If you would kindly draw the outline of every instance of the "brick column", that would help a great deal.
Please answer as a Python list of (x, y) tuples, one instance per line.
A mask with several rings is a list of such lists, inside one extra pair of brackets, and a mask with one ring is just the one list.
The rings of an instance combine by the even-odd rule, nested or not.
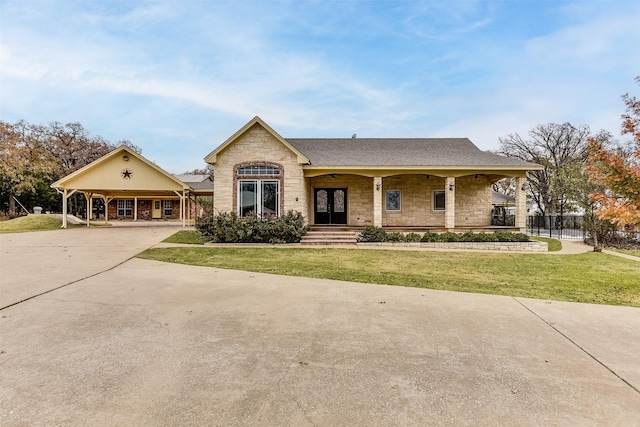
[(383, 200), (382, 193), (383, 195), (382, 178), (380, 177), (374, 177), (373, 180), (373, 225), (377, 227), (382, 227), (382, 206)]
[(454, 231), (455, 227), (455, 177), (446, 177), (445, 184), (445, 228), (449, 231)]
[(525, 177), (516, 177), (515, 206), (516, 204), (515, 221), (515, 227), (520, 229), (520, 232), (526, 233), (527, 210), (526, 205), (526, 192), (523, 190), (526, 179)]

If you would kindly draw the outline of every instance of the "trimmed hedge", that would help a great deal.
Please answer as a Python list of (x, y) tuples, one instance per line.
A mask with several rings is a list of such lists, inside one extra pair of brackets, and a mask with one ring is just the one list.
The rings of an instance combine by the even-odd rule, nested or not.
[(439, 233), (427, 231), (421, 236), (416, 233), (411, 233), (405, 234), (398, 232), (393, 232), (387, 233), (383, 228), (370, 226), (364, 229), (357, 237), (357, 242), (530, 242), (529, 236), (523, 233), (515, 233), (504, 231), (497, 231), (493, 233), (488, 233), (482, 232), (476, 233), (469, 231), (462, 233), (447, 232)]
[(274, 215), (260, 216), (250, 214), (244, 217), (240, 217), (234, 212), (222, 212), (215, 216), (209, 216), (201, 217), (196, 220), (196, 228), (202, 235), (210, 238), (212, 242), (221, 243), (298, 243), (306, 232), (306, 227), (303, 216), (298, 211), (290, 211), (278, 217)]

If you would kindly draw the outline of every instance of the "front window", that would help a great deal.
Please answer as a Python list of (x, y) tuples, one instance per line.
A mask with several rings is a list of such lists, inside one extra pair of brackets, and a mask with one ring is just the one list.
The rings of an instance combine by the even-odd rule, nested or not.
[(132, 216), (132, 212), (133, 202), (132, 200), (125, 200), (119, 199), (121, 200), (117, 200), (117, 215), (120, 216)]
[(165, 200), (164, 203), (164, 215), (166, 216), (170, 216), (172, 215), (173, 201), (171, 200)]
[(440, 211), (445, 210), (445, 191), (441, 190), (438, 190), (433, 192), (433, 209), (437, 211)]
[(401, 194), (400, 190), (386, 190), (386, 211), (401, 211)]
[(238, 183), (238, 214), (243, 217), (252, 212), (257, 215), (279, 215), (279, 181), (275, 180), (240, 180)]

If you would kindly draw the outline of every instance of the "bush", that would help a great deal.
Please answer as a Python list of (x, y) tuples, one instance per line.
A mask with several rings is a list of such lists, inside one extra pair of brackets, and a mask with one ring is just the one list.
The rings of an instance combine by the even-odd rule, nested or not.
[(460, 235), (456, 233), (452, 232), (445, 232), (440, 234), (439, 233), (438, 240), (440, 242), (458, 242), (460, 238)]
[(291, 211), (278, 217), (273, 215), (261, 216), (251, 214), (241, 218), (234, 212), (221, 212), (214, 216), (201, 217), (196, 220), (196, 229), (204, 236), (210, 237), (214, 243), (298, 243), (306, 232), (306, 227), (303, 216), (299, 212)]
[(419, 234), (415, 233), (409, 233), (404, 236), (406, 242), (419, 242), (421, 241), (421, 237)]
[(386, 241), (386, 232), (380, 227), (371, 226), (367, 226), (357, 237), (357, 242), (382, 242)]
[(386, 239), (383, 241), (392, 242), (403, 242), (405, 241), (405, 237), (403, 233), (397, 232), (389, 232), (391, 233), (386, 233)]
[(398, 232), (393, 232), (387, 233), (383, 228), (370, 226), (362, 231), (356, 240), (359, 242), (499, 242), (527, 242), (531, 240), (528, 235), (521, 233), (514, 233), (503, 231), (498, 231), (494, 233), (487, 233), (483, 232), (475, 233), (470, 231), (460, 234), (452, 232), (447, 232), (439, 233), (427, 231), (421, 236), (416, 233), (411, 233), (405, 234)]
[(422, 237), (420, 241), (423, 242), (437, 242), (438, 240), (439, 234), (434, 232), (427, 231)]

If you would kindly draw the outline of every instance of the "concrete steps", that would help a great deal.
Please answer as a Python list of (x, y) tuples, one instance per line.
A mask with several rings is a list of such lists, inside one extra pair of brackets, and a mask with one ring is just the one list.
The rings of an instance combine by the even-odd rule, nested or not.
[(304, 246), (332, 245), (333, 246), (348, 246), (356, 244), (356, 237), (360, 230), (344, 227), (313, 227), (308, 230), (306, 235), (302, 237), (300, 244)]

